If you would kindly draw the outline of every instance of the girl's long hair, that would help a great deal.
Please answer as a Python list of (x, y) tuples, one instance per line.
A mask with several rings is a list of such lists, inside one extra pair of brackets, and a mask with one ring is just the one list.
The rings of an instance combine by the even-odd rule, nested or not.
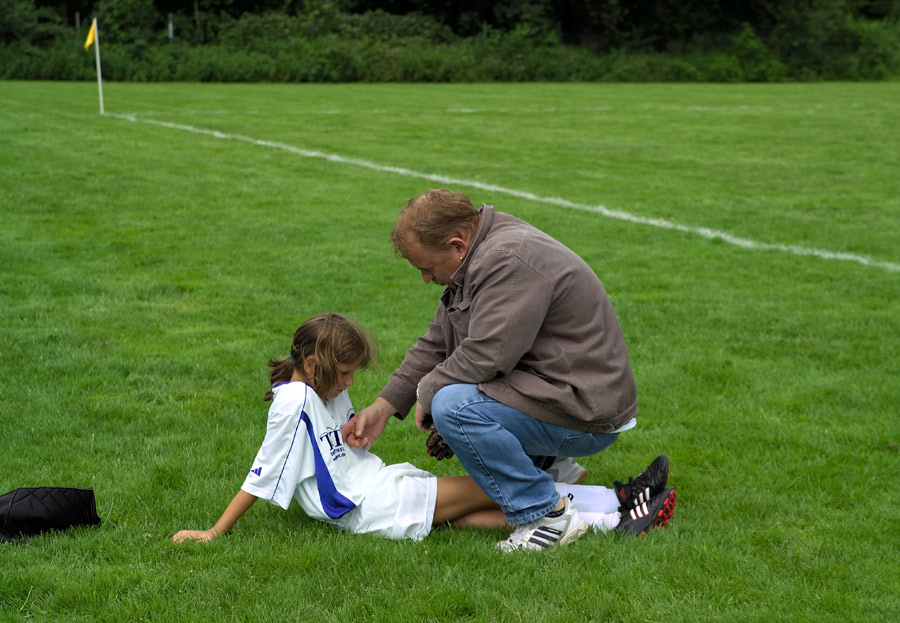
[[(368, 332), (352, 319), (335, 313), (328, 313), (311, 317), (298, 328), (294, 335), (288, 358), (268, 360), (270, 385), (265, 395), (266, 402), (273, 399), (273, 388), (278, 384), (290, 381), (295, 371), (307, 382), (323, 401), (327, 403), (326, 395), (337, 383), (338, 366), (358, 363), (360, 368), (365, 368), (375, 361), (377, 357), (375, 344)], [(311, 379), (304, 369), (304, 363), (312, 355), (315, 363)]]

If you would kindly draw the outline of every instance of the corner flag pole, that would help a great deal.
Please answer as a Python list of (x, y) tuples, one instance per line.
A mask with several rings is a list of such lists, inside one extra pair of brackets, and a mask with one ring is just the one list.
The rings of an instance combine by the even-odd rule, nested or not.
[(98, 85), (99, 102), (100, 110), (100, 115), (104, 114), (104, 108), (102, 86), (102, 78), (100, 56), (99, 34), (97, 26), (97, 19), (93, 18), (91, 26), (84, 46), (86, 52), (93, 43), (95, 47), (96, 66)]

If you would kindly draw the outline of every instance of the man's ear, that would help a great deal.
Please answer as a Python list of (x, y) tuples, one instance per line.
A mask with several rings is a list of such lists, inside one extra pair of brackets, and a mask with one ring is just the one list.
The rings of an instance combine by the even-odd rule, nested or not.
[(463, 238), (459, 237), (452, 237), (448, 242), (448, 246), (461, 257), (459, 259), (463, 259), (466, 255), (468, 251), (468, 241)]

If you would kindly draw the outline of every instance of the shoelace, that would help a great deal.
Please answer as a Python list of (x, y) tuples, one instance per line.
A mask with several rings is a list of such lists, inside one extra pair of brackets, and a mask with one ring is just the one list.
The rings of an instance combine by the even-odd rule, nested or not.
[[(642, 492), (647, 491), (647, 498), (649, 498), (650, 492), (649, 490), (656, 475), (654, 474), (652, 468), (656, 465), (652, 465), (651, 468), (642, 473), (637, 478), (629, 477), (628, 481), (624, 486), (629, 493), (625, 500), (628, 502), (635, 502), (635, 498)], [(640, 502), (648, 501), (644, 499), (636, 501)]]
[(517, 527), (507, 540), (510, 544), (519, 545), (527, 541), (535, 527), (532, 522)]

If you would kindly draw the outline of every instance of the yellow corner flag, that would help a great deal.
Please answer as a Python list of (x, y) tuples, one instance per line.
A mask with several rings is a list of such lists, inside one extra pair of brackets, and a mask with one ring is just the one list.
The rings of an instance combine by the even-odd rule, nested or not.
[(96, 27), (96, 20), (92, 20), (91, 26), (84, 45), (84, 50), (87, 51), (94, 42), (96, 33), (95, 29)]
[(104, 109), (102, 87), (102, 78), (100, 58), (100, 43), (97, 28), (97, 19), (93, 18), (83, 49), (87, 52), (91, 45), (94, 45), (96, 61), (96, 65), (100, 111), (101, 115), (104, 114)]

